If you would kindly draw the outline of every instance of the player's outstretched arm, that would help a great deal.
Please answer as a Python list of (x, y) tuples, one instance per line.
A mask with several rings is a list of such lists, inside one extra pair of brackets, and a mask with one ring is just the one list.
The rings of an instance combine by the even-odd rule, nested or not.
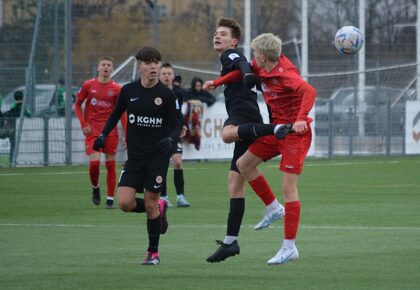
[(208, 90), (212, 90), (224, 84), (229, 84), (241, 81), (243, 78), (242, 74), (239, 69), (231, 72), (214, 80), (206, 81), (203, 86), (203, 89)]

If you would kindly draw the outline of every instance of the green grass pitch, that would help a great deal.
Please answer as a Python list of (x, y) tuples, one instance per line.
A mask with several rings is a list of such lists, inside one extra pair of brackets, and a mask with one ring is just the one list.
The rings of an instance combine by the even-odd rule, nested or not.
[[(103, 202), (98, 208), (91, 205), (87, 166), (0, 169), (0, 289), (315, 289), (420, 289), (420, 156), (415, 157), (365, 158), (322, 160), (307, 160), (299, 185), (299, 191), (302, 204), (301, 221), (297, 243), (300, 253), (300, 259), (282, 266), (267, 266), (265, 262), (276, 253), (281, 244), (283, 233), (282, 221), (265, 230), (256, 233), (252, 227), (261, 218), (264, 211), (263, 204), (247, 186), (246, 210), (240, 237), (241, 254), (218, 264), (208, 264), (205, 260), (216, 248), (215, 240), (224, 238), (228, 206), (226, 186), (227, 163), (185, 163), (186, 194), (193, 207), (185, 209), (171, 208), (168, 212), (170, 226), (166, 235), (161, 237), (160, 249), (161, 263), (158, 267), (139, 266), (147, 246), (145, 215), (105, 209)], [(281, 177), (278, 168), (278, 161), (262, 164), (261, 168), (280, 200)], [(169, 197), (175, 202), (171, 170), (169, 176)], [(102, 192), (106, 191), (104, 166), (101, 170)]]

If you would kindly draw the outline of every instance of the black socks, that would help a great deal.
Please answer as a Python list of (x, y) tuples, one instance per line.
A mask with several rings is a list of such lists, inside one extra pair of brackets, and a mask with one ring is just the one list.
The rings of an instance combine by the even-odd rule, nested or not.
[(245, 209), (245, 199), (243, 198), (234, 198), (230, 199), (230, 207), (227, 224), (227, 236), (238, 236), (242, 221)]
[(145, 212), (145, 206), (144, 199), (140, 198), (136, 198), (135, 201), (136, 199), (136, 206), (132, 211), (132, 212), (141, 213)]
[(276, 125), (277, 124), (270, 124), (252, 123), (248, 123), (246, 124), (242, 124), (238, 126), (238, 134), (239, 138), (243, 141), (252, 141), (258, 138), (259, 137), (270, 135), (274, 135), (274, 129)]
[(161, 223), (161, 219), (159, 215), (157, 218), (153, 219), (147, 219), (147, 228), (149, 239), (149, 244), (148, 251), (154, 252), (158, 252), (158, 248), (160, 235)]
[(176, 169), (178, 170), (174, 170), (174, 182), (177, 195), (182, 194), (184, 194), (184, 182), (183, 173), (183, 169)]

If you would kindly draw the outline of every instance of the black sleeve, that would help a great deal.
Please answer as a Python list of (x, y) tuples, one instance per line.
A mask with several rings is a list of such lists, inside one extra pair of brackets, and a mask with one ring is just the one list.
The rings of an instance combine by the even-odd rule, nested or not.
[(180, 135), (182, 128), (182, 124), (183, 118), (180, 106), (177, 103), (176, 96), (172, 93), (169, 98), (168, 109), (169, 122), (173, 125), (173, 127), (172, 131), (169, 136), (170, 137), (174, 140), (176, 140)]
[(174, 91), (179, 103), (179, 104), (181, 108), (184, 102), (187, 98), (187, 91), (181, 88), (174, 87)]
[(112, 131), (119, 121), (122, 115), (125, 111), (126, 110), (125, 95), (125, 88), (124, 86), (121, 90), (121, 91), (114, 109), (107, 120), (107, 121), (102, 131), (102, 135), (106, 136)]
[(252, 69), (246, 58), (243, 54), (243, 53), (236, 49), (228, 49), (230, 50), (226, 50), (221, 56), (220, 59), (222, 66), (222, 70), (226, 70), (231, 71), (240, 69), (243, 75), (244, 75), (248, 73), (252, 73)]
[(201, 102), (206, 103), (209, 107), (213, 105), (216, 101), (216, 97), (207, 91), (202, 91)]

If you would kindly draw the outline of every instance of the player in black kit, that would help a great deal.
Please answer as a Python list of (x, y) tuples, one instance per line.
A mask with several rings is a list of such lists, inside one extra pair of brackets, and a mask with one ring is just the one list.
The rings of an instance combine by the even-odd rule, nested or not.
[[(175, 145), (172, 150), (171, 157), (174, 169), (174, 183), (177, 196), (176, 203), (178, 207), (189, 207), (190, 203), (186, 200), (184, 192), (184, 178), (182, 164), (182, 154), (183, 150), (181, 138), (178, 138), (174, 143)], [(166, 86), (173, 91), (177, 98), (180, 109), (183, 103), (184, 97), (187, 93), (183, 88), (177, 87), (173, 85), (173, 81), (175, 77), (175, 73), (173, 68), (170, 63), (163, 63), (160, 70), (159, 78), (162, 83)], [(162, 187), (161, 198), (168, 201), (168, 206), (171, 207), (172, 206), (167, 195), (167, 186), (166, 181)]]
[[(156, 265), (160, 263), (158, 249), (160, 234), (165, 232), (167, 228), (166, 213), (167, 204), (164, 200), (160, 200), (160, 193), (168, 169), (171, 150), (174, 142), (180, 135), (182, 124), (182, 116), (175, 96), (172, 91), (162, 84), (158, 79), (161, 62), (161, 55), (157, 49), (150, 47), (144, 47), (137, 52), (136, 57), (138, 64), (138, 69), (141, 76), (140, 80), (127, 84), (122, 87), (118, 101), (101, 134), (95, 141), (93, 149), (98, 150), (104, 146), (106, 137), (116, 124), (125, 110), (127, 113), (128, 119), (126, 137), (128, 158), (121, 173), (118, 186), (118, 206), (125, 212), (147, 212), (147, 228), (149, 240), (149, 245), (143, 265)], [(136, 192), (142, 192), (144, 188), (144, 199), (136, 198)]]
[[(221, 71), (221, 75), (223, 76), (230, 72), (238, 69), (242, 72), (244, 81), (227, 85), (224, 90), (226, 110), (228, 114), (228, 118), (224, 124), (222, 132), (222, 138), (225, 143), (230, 143), (235, 142), (234, 152), (228, 176), (228, 189), (230, 196), (230, 208), (227, 223), (227, 233), (223, 241), (216, 241), (220, 245), (214, 254), (207, 258), (207, 262), (220, 262), (231, 256), (239, 254), (240, 250), (237, 240), (245, 209), (244, 179), (240, 174), (236, 164), (237, 160), (244, 154), (249, 146), (256, 138), (268, 135), (275, 135), (281, 138), (282, 132), (282, 126), (273, 124), (263, 124), (257, 101), (257, 95), (251, 89), (258, 81), (244, 55), (237, 49), (241, 36), (241, 28), (239, 24), (236, 20), (229, 18), (220, 18), (217, 23), (217, 27), (213, 39), (213, 46), (215, 50), (219, 55), (222, 66)], [(214, 81), (207, 81), (204, 85), (205, 89), (214, 87)]]

